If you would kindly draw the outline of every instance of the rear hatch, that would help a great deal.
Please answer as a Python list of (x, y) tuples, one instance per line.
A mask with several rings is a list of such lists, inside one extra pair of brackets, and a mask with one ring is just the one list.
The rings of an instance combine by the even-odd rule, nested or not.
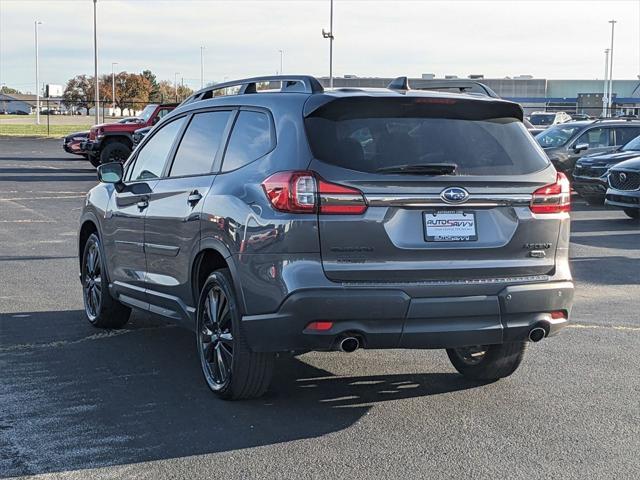
[[(319, 233), (323, 266), (327, 277), (335, 281), (384, 283), (389, 282), (459, 281), (546, 275), (554, 272), (556, 247), (561, 223), (566, 214), (535, 214), (530, 207), (532, 195), (542, 187), (556, 183), (557, 175), (544, 153), (524, 128), (520, 107), (509, 102), (465, 97), (356, 97), (332, 99), (308, 112), (305, 120), (307, 133), (314, 158), (309, 167), (323, 180), (359, 191), (366, 202), (366, 211), (360, 214), (319, 214)], [(349, 200), (349, 195), (324, 195), (320, 189), (320, 204)]]

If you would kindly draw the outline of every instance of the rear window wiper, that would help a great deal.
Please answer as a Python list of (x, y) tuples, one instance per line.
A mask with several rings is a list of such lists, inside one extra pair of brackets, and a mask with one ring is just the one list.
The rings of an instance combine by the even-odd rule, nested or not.
[(376, 170), (376, 173), (390, 173), (411, 174), (434, 175), (454, 175), (457, 168), (457, 164), (405, 164), (403, 165), (398, 165), (383, 167)]

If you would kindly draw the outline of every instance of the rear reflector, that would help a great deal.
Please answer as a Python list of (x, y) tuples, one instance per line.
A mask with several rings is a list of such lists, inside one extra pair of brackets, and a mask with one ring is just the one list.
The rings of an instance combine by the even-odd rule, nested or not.
[(567, 317), (567, 312), (564, 310), (561, 310), (557, 311), (552, 311), (551, 314), (551, 318), (555, 320), (560, 319), (566, 319)]
[(533, 213), (540, 214), (546, 214), (566, 212), (570, 212), (571, 196), (571, 191), (569, 181), (564, 173), (558, 173), (557, 178), (555, 183), (547, 185), (538, 189), (533, 193), (530, 208)]
[(263, 188), (269, 200), (274, 208), (279, 211), (294, 213), (346, 214), (355, 215), (364, 213), (367, 209), (366, 201), (362, 193), (357, 189), (328, 182), (318, 177), (314, 172), (306, 171), (290, 171), (273, 174), (262, 182)]
[(316, 321), (309, 323), (306, 328), (306, 330), (319, 331), (326, 331), (331, 329), (333, 325), (333, 322), (325, 321)]

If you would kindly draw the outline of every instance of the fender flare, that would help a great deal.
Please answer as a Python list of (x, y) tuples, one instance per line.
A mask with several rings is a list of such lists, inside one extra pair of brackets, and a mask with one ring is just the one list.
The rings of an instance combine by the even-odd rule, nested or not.
[[(221, 240), (211, 237), (201, 238), (199, 248), (191, 260), (191, 269), (190, 276), (193, 286), (197, 285), (196, 273), (199, 266), (198, 259), (203, 251), (208, 250), (213, 250), (217, 252), (223, 257), (227, 264), (232, 277), (237, 297), (240, 300), (243, 311), (246, 311), (246, 305), (244, 295), (241, 287), (240, 276), (234, 259), (230, 249)], [(196, 305), (197, 306), (198, 299), (200, 292), (193, 291)]]

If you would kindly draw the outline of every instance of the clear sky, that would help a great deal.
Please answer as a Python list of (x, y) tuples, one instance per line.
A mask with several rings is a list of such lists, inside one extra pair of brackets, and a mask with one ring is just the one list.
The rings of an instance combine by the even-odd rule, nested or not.
[[(419, 76), (424, 73), (467, 75), (475, 72), (491, 78), (527, 74), (545, 78), (602, 78), (604, 71), (604, 50), (610, 43), (610, 18), (616, 18), (614, 78), (635, 78), (640, 72), (640, 0), (447, 0), (334, 0), (334, 75), (354, 74), (360, 76)], [(263, 74), (274, 74), (280, 67), (280, 50), (284, 51), (284, 72), (328, 75), (328, 40), (322, 39), (321, 30), (329, 26), (329, 0), (233, 0), (98, 0), (99, 73), (111, 73), (111, 62), (118, 62), (117, 70), (138, 71), (151, 68), (160, 79), (173, 80), (175, 71), (192, 87), (200, 87), (200, 46), (205, 45), (205, 82)], [(0, 0), (0, 82), (27, 91), (34, 91), (34, 20), (40, 20), (40, 82), (62, 84), (75, 74), (93, 74), (92, 0)]]

